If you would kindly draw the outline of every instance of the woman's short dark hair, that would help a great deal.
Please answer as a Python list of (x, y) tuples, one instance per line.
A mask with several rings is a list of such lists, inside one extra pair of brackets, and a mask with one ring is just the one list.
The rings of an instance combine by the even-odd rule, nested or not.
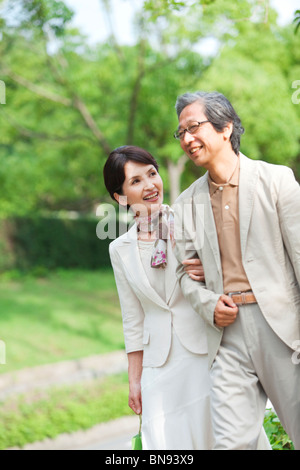
[(228, 99), (222, 94), (218, 92), (206, 92), (198, 91), (193, 93), (186, 93), (178, 97), (175, 106), (178, 118), (185, 107), (198, 101), (203, 105), (204, 113), (217, 132), (222, 132), (230, 121), (233, 125), (233, 130), (230, 139), (233, 150), (238, 156), (240, 147), (240, 137), (245, 132), (239, 117)]
[(113, 200), (115, 200), (113, 193), (122, 194), (122, 187), (125, 180), (125, 164), (130, 161), (131, 161), (148, 165), (153, 165), (158, 172), (158, 164), (152, 155), (146, 150), (136, 146), (128, 146), (130, 145), (117, 148), (111, 152), (104, 166), (103, 174), (106, 188)]

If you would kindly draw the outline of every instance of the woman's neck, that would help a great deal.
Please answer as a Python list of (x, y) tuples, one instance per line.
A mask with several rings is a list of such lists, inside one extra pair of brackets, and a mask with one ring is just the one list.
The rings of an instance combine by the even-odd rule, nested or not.
[(149, 241), (147, 242), (155, 241), (156, 239), (156, 232), (138, 232), (138, 240), (143, 241)]
[(156, 239), (156, 232), (158, 228), (158, 217), (160, 212), (161, 206), (155, 208), (155, 211), (148, 212), (148, 214), (140, 214), (135, 216), (135, 219), (138, 226), (138, 239), (145, 241), (151, 241)]

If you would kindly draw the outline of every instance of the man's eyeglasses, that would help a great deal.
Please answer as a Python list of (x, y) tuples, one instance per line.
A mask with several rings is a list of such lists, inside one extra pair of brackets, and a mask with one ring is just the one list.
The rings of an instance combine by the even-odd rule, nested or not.
[(174, 136), (175, 139), (182, 140), (184, 137), (186, 132), (187, 132), (192, 135), (193, 135), (197, 132), (201, 125), (211, 121), (206, 120), (205, 121), (199, 122), (193, 122), (185, 129), (175, 131)]

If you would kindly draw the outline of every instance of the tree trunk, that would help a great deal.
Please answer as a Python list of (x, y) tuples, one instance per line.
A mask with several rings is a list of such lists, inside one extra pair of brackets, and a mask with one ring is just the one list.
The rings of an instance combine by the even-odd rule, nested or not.
[(171, 161), (173, 160), (168, 160), (167, 162), (168, 174), (170, 189), (170, 204), (172, 205), (181, 193), (180, 182), (182, 173), (183, 173), (185, 165), (188, 159), (188, 158), (185, 154), (176, 162)]

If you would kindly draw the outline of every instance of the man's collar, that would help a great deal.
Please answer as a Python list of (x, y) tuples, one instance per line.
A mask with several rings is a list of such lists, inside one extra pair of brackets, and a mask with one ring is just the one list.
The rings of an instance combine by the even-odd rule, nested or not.
[(233, 174), (228, 182), (219, 184), (215, 183), (211, 178), (209, 172), (208, 175), (208, 180), (210, 195), (211, 196), (219, 189), (222, 187), (229, 186), (229, 185), (233, 187), (239, 186), (239, 178), (240, 160), (238, 155), (238, 162), (235, 169)]

